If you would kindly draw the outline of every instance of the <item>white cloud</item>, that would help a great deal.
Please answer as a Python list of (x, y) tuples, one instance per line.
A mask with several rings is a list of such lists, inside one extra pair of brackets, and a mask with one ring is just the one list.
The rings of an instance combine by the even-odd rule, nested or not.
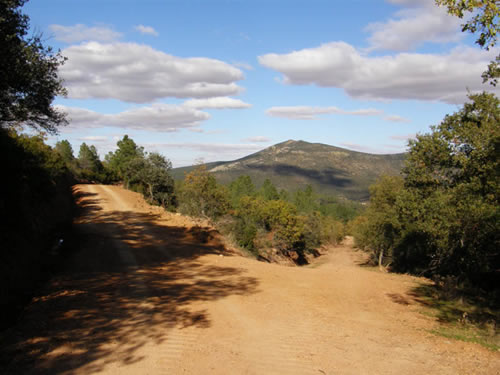
[(81, 137), (77, 139), (83, 141), (98, 142), (106, 142), (110, 139), (106, 136), (84, 136), (86, 137)]
[(280, 117), (297, 120), (313, 120), (318, 118), (318, 115), (327, 114), (357, 115), (362, 116), (375, 116), (383, 114), (383, 111), (375, 109), (362, 109), (351, 111), (347, 111), (333, 106), (325, 107), (297, 106), (278, 106), (269, 108), (266, 112), (269, 116), (276, 117)]
[(408, 99), (439, 101), (461, 105), (466, 99), (466, 88), (473, 92), (481, 91), (490, 88), (482, 84), (481, 73), (498, 52), (498, 48), (487, 51), (469, 47), (457, 48), (445, 54), (401, 53), (393, 56), (389, 55), (372, 57), (363, 55), (351, 45), (343, 42), (332, 42), (318, 47), (305, 49), (285, 54), (267, 54), (258, 57), (260, 64), (280, 72), (284, 75), (284, 83), (302, 85), (315, 84), (322, 87), (336, 87), (344, 89), (353, 98), (373, 100)]
[(232, 62), (232, 66), (233, 65), (236, 67), (248, 70), (254, 70), (254, 67), (248, 63), (244, 62), (236, 61), (237, 62)]
[[(149, 149), (165, 153), (166, 155), (170, 154), (169, 150), (175, 149), (184, 150), (189, 150), (193, 161), (197, 158), (194, 152), (199, 152), (202, 156), (203, 162), (219, 161), (224, 160), (232, 160), (240, 158), (261, 150), (265, 147), (261, 145), (255, 144), (234, 144), (212, 143), (151, 143), (143, 145), (148, 149)], [(189, 162), (182, 162), (182, 164), (195, 164), (191, 161)]]
[(246, 142), (250, 142), (265, 143), (270, 142), (271, 140), (270, 138), (263, 136), (255, 136), (253, 137), (249, 137), (242, 140), (242, 141)]
[(384, 116), (384, 120), (392, 122), (409, 123), (412, 121), (408, 119), (398, 115), (390, 115), (385, 117)]
[[(395, 13), (394, 17), (385, 22), (380, 22), (369, 24), (364, 30), (372, 33), (368, 39), (371, 49), (401, 51), (407, 51), (415, 48), (425, 42), (442, 43), (459, 41), (464, 37), (460, 26), (463, 20), (448, 14), (446, 8), (442, 8), (435, 6), (429, 6), (428, 2), (420, 2), (417, 7), (409, 9), (405, 9)], [(409, 5), (405, 0), (401, 5)]]
[(90, 110), (73, 107), (57, 106), (58, 109), (67, 113), (68, 115), (70, 129), (79, 128), (90, 128), (113, 127), (142, 130), (147, 130), (165, 132), (172, 132), (184, 129), (199, 128), (200, 123), (210, 118), (210, 114), (194, 109), (181, 106), (162, 104), (154, 104), (147, 107), (141, 107), (132, 109), (116, 114), (101, 114)]
[[(341, 146), (352, 150), (365, 153), (376, 154), (389, 154), (394, 153), (405, 152), (400, 147), (392, 145), (384, 145), (380, 148), (357, 144), (353, 143), (346, 142), (344, 143), (340, 143)], [(394, 151), (395, 147), (398, 151)]]
[(213, 97), (215, 98), (199, 99), (191, 99), (184, 102), (183, 105), (191, 108), (202, 109), (239, 109), (250, 108), (251, 104), (246, 103), (238, 99), (231, 98), (227, 97)]
[(168, 97), (186, 98), (190, 97), (199, 98), (226, 96), (238, 94), (242, 89), (234, 82), (243, 79), (243, 73), (233, 66), (219, 60), (201, 57), (195, 58), (183, 58), (170, 55), (147, 46), (133, 43), (123, 43), (103, 44), (95, 42), (91, 42), (69, 47), (62, 51), (63, 56), (68, 57), (68, 61), (60, 68), (60, 75), (64, 79), (70, 98), (86, 99), (91, 98), (112, 98), (128, 102), (143, 103), (150, 102), (156, 99)]
[(134, 27), (135, 30), (143, 34), (153, 35), (154, 36), (158, 36), (159, 34), (154, 28), (150, 26), (138, 25)]
[(211, 153), (218, 154), (223, 153), (246, 152), (251, 152), (263, 149), (261, 145), (253, 144), (233, 144), (211, 143), (149, 143), (148, 146), (152, 146), (162, 148), (176, 148), (189, 149)]
[(54, 34), (56, 40), (62, 41), (68, 43), (72, 43), (85, 41), (111, 42), (120, 38), (122, 34), (111, 29), (111, 28), (104, 26), (97, 26), (91, 27), (81, 24), (77, 24), (73, 26), (66, 26), (53, 24), (48, 27)]

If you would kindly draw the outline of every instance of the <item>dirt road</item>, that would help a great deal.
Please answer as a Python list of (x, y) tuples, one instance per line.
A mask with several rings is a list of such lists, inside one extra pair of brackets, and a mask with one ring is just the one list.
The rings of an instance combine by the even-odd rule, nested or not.
[(408, 276), (385, 274), (359, 265), (362, 256), (347, 246), (333, 248), (312, 266), (297, 268), (264, 263), (242, 257), (225, 248), (211, 230), (195, 227), (191, 220), (147, 205), (139, 195), (114, 186), (80, 185), (75, 189), (83, 211), (75, 226), (77, 234), (71, 243), (73, 254), (65, 271), (50, 282), (31, 303), (18, 325), (3, 337), (0, 373), (6, 374), (357, 374), (500, 374), (500, 355), (476, 345), (433, 336), (427, 332), (436, 323), (419, 312), (420, 306), (412, 299), (411, 292), (420, 280)]

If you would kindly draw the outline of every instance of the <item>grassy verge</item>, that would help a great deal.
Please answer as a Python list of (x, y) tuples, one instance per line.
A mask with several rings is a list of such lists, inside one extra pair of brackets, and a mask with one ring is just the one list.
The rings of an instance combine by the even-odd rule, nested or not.
[(498, 300), (494, 294), (460, 287), (451, 288), (441, 285), (421, 285), (412, 292), (413, 296), (424, 308), (420, 313), (436, 318), (439, 323), (438, 327), (430, 331), (431, 333), (451, 339), (476, 343), (494, 351), (500, 351), (500, 308)]

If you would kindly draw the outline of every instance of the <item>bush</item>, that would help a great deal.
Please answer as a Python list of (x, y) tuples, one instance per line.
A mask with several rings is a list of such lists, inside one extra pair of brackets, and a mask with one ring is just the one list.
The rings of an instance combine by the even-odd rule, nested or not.
[(203, 217), (214, 219), (222, 216), (227, 213), (230, 207), (229, 198), (229, 193), (226, 187), (218, 185), (214, 177), (203, 166), (197, 168), (185, 176), (184, 183), (180, 186), (179, 197), (179, 210), (187, 215)]

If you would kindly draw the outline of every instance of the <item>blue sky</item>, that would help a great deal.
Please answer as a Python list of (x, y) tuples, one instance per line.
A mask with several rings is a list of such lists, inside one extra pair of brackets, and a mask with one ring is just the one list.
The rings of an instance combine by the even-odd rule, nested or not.
[(68, 113), (70, 124), (49, 141), (69, 139), (77, 155), (80, 143), (94, 144), (102, 155), (115, 148), (116, 142), (126, 133), (149, 151), (158, 151), (170, 159), (175, 167), (192, 164), (196, 161), (232, 160), (289, 139), (324, 143), (364, 152), (391, 153), (404, 151), (408, 138), (419, 132), (429, 132), (429, 126), (440, 122), (445, 114), (455, 112), (466, 99), (467, 90), (473, 92), (490, 88), (481, 83), (481, 73), (499, 50), (482, 51), (474, 42), (474, 38), (460, 31), (461, 20), (451, 17), (431, 0), (353, 0), (349, 1), (295, 0), (154, 0), (133, 1), (129, 0), (30, 0), (23, 9), (30, 16), (32, 29), (43, 32), (47, 44), (59, 50), (69, 59), (59, 72), (69, 90), (67, 98), (57, 98), (55, 105)]

